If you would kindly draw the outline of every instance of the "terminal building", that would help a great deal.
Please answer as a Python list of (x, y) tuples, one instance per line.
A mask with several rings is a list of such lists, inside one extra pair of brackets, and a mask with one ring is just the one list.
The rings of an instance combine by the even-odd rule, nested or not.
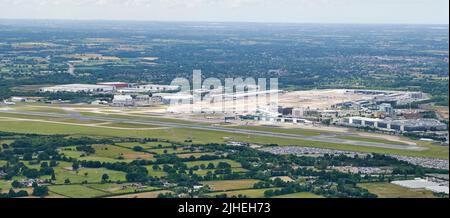
[(132, 87), (130, 87), (140, 91), (141, 92), (162, 93), (160, 92), (175, 92), (180, 91), (180, 86), (161, 85), (148, 84), (144, 85), (135, 85)]
[(42, 92), (47, 92), (56, 93), (61, 92), (82, 93), (110, 93), (115, 91), (117, 89), (113, 86), (103, 85), (80, 84), (69, 84), (67, 85), (61, 85), (41, 88), (39, 91)]
[(406, 120), (398, 120), (380, 119), (376, 119), (360, 117), (352, 117), (343, 119), (343, 124), (348, 126), (363, 127), (369, 127), (384, 130), (400, 132), (414, 132), (435, 131), (443, 131), (447, 130), (447, 125), (437, 120), (433, 119), (428, 119)]

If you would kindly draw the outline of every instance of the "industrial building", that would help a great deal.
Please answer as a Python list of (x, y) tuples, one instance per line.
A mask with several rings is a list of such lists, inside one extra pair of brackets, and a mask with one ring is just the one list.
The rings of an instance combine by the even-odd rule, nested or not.
[(119, 107), (128, 106), (132, 106), (134, 105), (134, 101), (131, 95), (115, 95), (113, 100), (112, 102), (113, 106)]
[(101, 83), (97, 83), (97, 85), (108, 86), (112, 86), (116, 88), (117, 89), (124, 88), (128, 88), (129, 86), (129, 84), (124, 82), (105, 82)]
[(442, 131), (447, 130), (447, 125), (437, 120), (433, 119), (402, 120), (380, 119), (367, 118), (362, 117), (352, 117), (348, 118), (343, 118), (343, 125), (359, 127), (366, 127), (379, 129), (384, 130), (400, 132), (413, 132), (434, 131)]
[(193, 102), (193, 96), (189, 94), (180, 94), (176, 93), (174, 94), (166, 93), (163, 93), (152, 96), (155, 98), (160, 98), (162, 103), (167, 105), (172, 104), (192, 104)]
[(116, 90), (117, 89), (113, 86), (101, 85), (81, 84), (70, 84), (66, 85), (61, 85), (41, 88), (39, 91), (42, 92), (47, 92), (56, 93), (61, 92), (82, 93), (110, 93)]

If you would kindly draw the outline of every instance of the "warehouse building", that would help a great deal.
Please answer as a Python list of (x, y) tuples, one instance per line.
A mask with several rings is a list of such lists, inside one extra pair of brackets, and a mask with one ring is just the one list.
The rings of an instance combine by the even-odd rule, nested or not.
[(132, 106), (134, 105), (134, 101), (131, 95), (115, 95), (113, 100), (112, 102), (113, 106), (120, 107), (128, 106)]
[(42, 92), (47, 92), (56, 93), (61, 92), (82, 93), (109, 93), (113, 92), (116, 88), (113, 86), (100, 85), (82, 84), (69, 84), (67, 85), (61, 85), (41, 88), (39, 91)]

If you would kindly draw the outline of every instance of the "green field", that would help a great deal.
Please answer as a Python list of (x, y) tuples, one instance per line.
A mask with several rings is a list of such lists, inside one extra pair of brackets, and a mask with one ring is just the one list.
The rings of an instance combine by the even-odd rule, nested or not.
[[(261, 144), (272, 144), (301, 146), (334, 149), (360, 152), (403, 155), (421, 157), (428, 157), (444, 159), (449, 159), (449, 150), (447, 147), (434, 145), (424, 142), (417, 142), (422, 146), (429, 149), (422, 151), (418, 151), (391, 149), (372, 147), (367, 147), (341, 144), (337, 143), (329, 143), (310, 141), (305, 140), (287, 139), (273, 137), (253, 136), (246, 134), (237, 134), (214, 131), (210, 131), (187, 129), (180, 128), (174, 129), (142, 130), (127, 130), (107, 129), (84, 126), (77, 126), (61, 124), (47, 123), (43, 125), (39, 122), (8, 121), (8, 125), (0, 125), (0, 131), (9, 132), (47, 134), (71, 134), (91, 136), (105, 136), (122, 137), (147, 138), (151, 137), (164, 139), (182, 143), (187, 139), (192, 139), (194, 143), (224, 143), (226, 138), (232, 138), (236, 141)], [(12, 114), (0, 112), (0, 116), (8, 116)], [(20, 117), (36, 118), (37, 117), (20, 115)]]
[(110, 193), (112, 195), (126, 194), (140, 192), (145, 192), (152, 191), (157, 189), (159, 188), (151, 187), (146, 187), (138, 188), (129, 183), (122, 184), (106, 183), (104, 184), (90, 184), (86, 185), (87, 187), (104, 192)]
[(359, 184), (358, 186), (366, 189), (370, 192), (377, 195), (380, 198), (434, 198), (434, 196), (432, 192), (427, 190), (421, 189), (410, 189), (399, 186), (394, 184), (386, 183), (366, 183), (362, 184)]
[(218, 192), (210, 193), (206, 195), (213, 197), (219, 195), (225, 194), (229, 197), (231, 197), (241, 195), (245, 196), (249, 198), (264, 198), (264, 192), (270, 190), (275, 190), (278, 188), (270, 188), (266, 189), (249, 189), (236, 191)]
[(171, 191), (163, 190), (161, 191), (156, 191), (140, 193), (132, 194), (123, 195), (113, 196), (110, 198), (157, 198), (159, 194), (169, 193), (173, 193)]
[(7, 163), (8, 162), (4, 160), (0, 160), (0, 167), (5, 166)]
[(220, 162), (224, 162), (230, 164), (232, 168), (238, 168), (242, 167), (241, 164), (235, 161), (231, 160), (224, 159), (221, 159), (217, 160), (213, 160), (203, 161), (199, 161), (185, 162), (188, 167), (190, 168), (196, 166), (201, 166), (202, 164), (206, 166), (210, 163), (214, 164), (216, 167)]
[(71, 198), (92, 198), (104, 196), (109, 194), (109, 193), (95, 189), (90, 188), (86, 186), (78, 185), (58, 185), (54, 186), (49, 186), (49, 191), (57, 194), (60, 195)]
[(150, 166), (146, 166), (147, 170), (148, 170), (149, 176), (160, 178), (165, 176), (168, 174), (161, 169), (162, 170), (153, 170), (153, 165), (148, 165)]
[(380, 143), (396, 145), (404, 145), (405, 143), (393, 141), (388, 140), (384, 139), (372, 138), (364, 137), (346, 136), (340, 136), (342, 137), (337, 137), (335, 138), (341, 139), (354, 141), (371, 142), (376, 143)]
[(315, 198), (323, 198), (323, 197), (312, 193), (306, 192), (299, 192), (301, 193), (296, 193), (283, 195), (272, 197), (275, 198), (306, 198), (310, 199)]
[(153, 159), (153, 155), (147, 153), (141, 152), (137, 152), (130, 149), (112, 145), (94, 145), (92, 146), (95, 150), (95, 154), (91, 156), (94, 156), (108, 158), (115, 159), (119, 159), (119, 156), (120, 157), (126, 160), (147, 159)]
[(245, 180), (228, 180), (212, 181), (208, 181), (202, 182), (203, 185), (207, 185), (214, 191), (223, 191), (236, 190), (253, 188), (253, 185), (259, 182), (259, 180), (247, 179)]
[(317, 136), (326, 133), (331, 133), (331, 132), (315, 130), (299, 129), (301, 128), (291, 129), (279, 128), (275, 127), (257, 126), (234, 126), (236, 127), (231, 127), (229, 128), (238, 129), (253, 130), (260, 131), (278, 133), (291, 134), (295, 135), (312, 136)]
[[(216, 170), (211, 170), (205, 169), (207, 170), (200, 170), (194, 171), (194, 173), (200, 176), (204, 176), (205, 175), (209, 172), (213, 172)], [(249, 171), (243, 168), (232, 168), (232, 172), (235, 173), (242, 173), (247, 172)]]
[(138, 124), (122, 123), (111, 123), (109, 124), (103, 124), (99, 126), (102, 126), (107, 127), (124, 128), (138, 129), (145, 128), (161, 128), (161, 126), (149, 125)]
[(56, 184), (64, 184), (65, 180), (69, 179), (72, 184), (79, 184), (85, 181), (89, 183), (97, 183), (101, 182), (102, 174), (108, 174), (111, 181), (126, 181), (125, 174), (124, 172), (115, 171), (104, 168), (100, 168), (96, 169), (92, 168), (82, 168), (77, 171), (73, 171), (71, 168), (72, 164), (65, 162), (59, 162), (59, 166), (55, 167), (56, 180)]
[(144, 143), (134, 142), (130, 142), (128, 143), (117, 143), (116, 145), (123, 147), (130, 148), (128, 149), (133, 149), (134, 147), (139, 146), (145, 149), (157, 149), (159, 145), (163, 146), (161, 148), (173, 147), (171, 143), (163, 142), (148, 142)]
[(7, 191), (12, 187), (11, 185), (12, 181), (10, 181), (0, 180), (0, 189), (3, 193), (3, 191)]

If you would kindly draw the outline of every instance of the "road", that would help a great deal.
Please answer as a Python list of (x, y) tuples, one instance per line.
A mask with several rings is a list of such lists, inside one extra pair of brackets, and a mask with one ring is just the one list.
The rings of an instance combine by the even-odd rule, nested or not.
[(262, 131), (241, 129), (236, 129), (209, 125), (205, 126), (192, 124), (187, 124), (168, 122), (145, 120), (134, 120), (122, 118), (118, 118), (95, 116), (85, 116), (78, 114), (64, 114), (40, 112), (22, 111), (14, 110), (10, 109), (2, 112), (24, 115), (43, 116), (57, 118), (62, 118), (84, 120), (116, 122), (132, 124), (149, 125), (154, 125), (167, 127), (191, 129), (207, 131), (214, 131), (239, 134), (245, 134), (257, 136), (281, 138), (287, 139), (302, 140), (317, 142), (332, 143), (349, 145), (369, 147), (388, 148), (392, 149), (411, 150), (419, 151), (427, 149), (425, 148), (413, 145), (397, 144), (390, 144), (370, 142), (356, 141), (334, 138), (339, 136), (338, 133), (334, 134), (323, 134), (319, 136), (309, 136)]

